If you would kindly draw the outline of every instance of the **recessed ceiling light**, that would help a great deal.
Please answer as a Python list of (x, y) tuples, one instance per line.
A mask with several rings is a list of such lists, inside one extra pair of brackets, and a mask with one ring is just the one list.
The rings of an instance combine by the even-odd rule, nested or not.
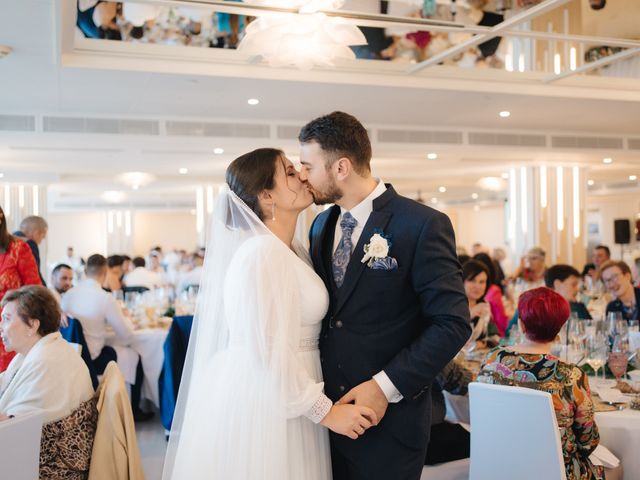
[(502, 111), (498, 113), (501, 118), (506, 118), (510, 117), (511, 113), (510, 111)]
[(509, 173), (505, 172), (504, 172), (501, 174), (501, 178), (504, 179), (508, 179), (509, 177)]
[(478, 205), (474, 205), (473, 210), (477, 212), (478, 211), (480, 210), (480, 206)]
[(431, 199), (431, 203), (434, 204), (435, 204), (439, 201), (438, 200), (436, 197), (432, 197)]
[(438, 157), (437, 153), (429, 153), (428, 152), (427, 157), (430, 160), (434, 160), (438, 158)]
[(445, 193), (447, 190), (445, 186), (440, 186), (439, 189), (438, 189), (440, 193)]
[(196, 215), (197, 211), (196, 213), (196, 209), (191, 209), (190, 211), (190, 215)]
[(134, 184), (133, 186), (132, 184), (132, 189), (134, 190), (138, 190), (140, 186), (136, 184)]
[(213, 154), (222, 154), (224, 153), (224, 149), (222, 148), (214, 148), (213, 152), (215, 153)]
[(186, 168), (180, 168), (179, 171), (180, 174), (183, 175), (187, 174), (188, 173), (188, 169)]
[(472, 193), (471, 198), (475, 200), (478, 199), (479, 195), (476, 193)]
[(611, 164), (613, 161), (613, 159), (609, 157), (605, 157), (607, 158), (603, 158), (603, 160), (602, 160), (604, 164)]
[(637, 180), (637, 176), (635, 175), (630, 175), (629, 178), (630, 181), (635, 181)]
[(593, 186), (595, 183), (595, 181), (591, 179), (590, 178), (587, 182), (588, 186)]
[(250, 98), (252, 99), (248, 99), (247, 103), (253, 106), (259, 104), (259, 100), (254, 98)]
[(4, 173), (0, 173), (0, 178), (3, 178), (4, 177)]

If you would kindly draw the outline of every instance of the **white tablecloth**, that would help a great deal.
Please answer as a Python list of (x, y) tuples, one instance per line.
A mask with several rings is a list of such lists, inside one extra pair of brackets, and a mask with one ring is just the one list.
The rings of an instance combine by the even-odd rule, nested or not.
[(158, 381), (163, 366), (164, 356), (163, 345), (168, 334), (168, 330), (157, 328), (152, 329), (142, 329), (135, 332), (131, 347), (138, 352), (142, 361), (142, 365), (144, 373), (144, 381), (142, 391), (142, 397), (148, 399), (153, 402), (155, 406), (159, 408), (159, 398)]
[[(158, 380), (161, 372), (164, 359), (163, 345), (168, 333), (168, 329), (156, 328), (145, 328), (134, 332), (133, 341), (126, 347), (120, 346), (113, 332), (107, 335), (106, 342), (116, 348), (118, 355), (118, 365), (121, 369), (127, 383), (133, 384), (135, 379), (135, 371), (139, 355), (142, 361), (144, 376), (142, 391), (142, 398), (146, 398), (159, 408), (159, 397)], [(131, 356), (123, 354), (133, 353), (135, 358), (128, 358)]]
[(640, 446), (640, 411), (632, 410), (627, 408), (621, 411), (607, 412), (596, 413), (595, 418), (601, 437), (601, 443), (614, 453), (622, 462), (624, 474), (624, 480), (636, 480), (640, 479), (640, 455), (638, 451), (638, 446)]

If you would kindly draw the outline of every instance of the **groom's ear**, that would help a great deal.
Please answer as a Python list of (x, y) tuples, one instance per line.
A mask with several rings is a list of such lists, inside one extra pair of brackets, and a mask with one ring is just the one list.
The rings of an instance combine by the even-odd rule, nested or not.
[(334, 164), (334, 173), (337, 180), (345, 180), (349, 176), (353, 169), (353, 167), (350, 159), (346, 157), (340, 157)]

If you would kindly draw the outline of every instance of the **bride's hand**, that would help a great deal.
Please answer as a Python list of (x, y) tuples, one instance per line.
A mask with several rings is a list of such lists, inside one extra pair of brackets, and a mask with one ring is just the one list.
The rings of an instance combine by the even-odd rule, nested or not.
[(347, 436), (352, 439), (356, 439), (365, 433), (368, 428), (378, 423), (377, 416), (371, 408), (362, 405), (345, 404), (333, 405), (330, 411), (320, 423), (334, 432)]

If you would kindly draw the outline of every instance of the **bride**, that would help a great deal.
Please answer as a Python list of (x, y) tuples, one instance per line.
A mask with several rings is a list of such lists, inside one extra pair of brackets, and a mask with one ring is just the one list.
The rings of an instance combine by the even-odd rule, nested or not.
[(312, 203), (311, 195), (292, 164), (280, 150), (264, 148), (243, 155), (232, 162), (226, 172), (227, 187), (220, 193), (212, 219), (202, 283), (163, 474), (163, 480), (323, 480), (332, 478), (327, 428), (355, 439), (378, 421), (375, 412), (367, 407), (351, 405), (335, 405), (324, 395), (318, 343), (322, 322), (329, 305), (328, 294), (321, 279), (313, 272), (307, 252), (293, 239), (299, 214)]

